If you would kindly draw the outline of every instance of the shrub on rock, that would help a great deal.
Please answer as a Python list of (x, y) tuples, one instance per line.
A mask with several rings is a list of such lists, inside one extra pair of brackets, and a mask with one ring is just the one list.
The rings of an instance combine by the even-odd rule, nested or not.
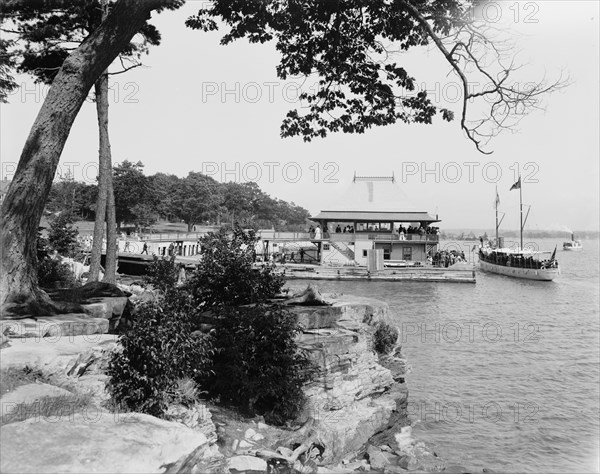
[(161, 292), (165, 292), (175, 287), (177, 283), (179, 275), (179, 265), (175, 263), (176, 256), (173, 255), (160, 258), (153, 254), (153, 261), (149, 266), (145, 277), (145, 281)]
[(280, 424), (298, 415), (304, 403), (304, 396), (302, 388), (310, 379), (315, 370), (307, 354), (298, 348), (295, 337), (303, 329), (298, 324), (295, 317), (281, 307), (254, 306), (239, 308), (227, 308), (220, 313), (216, 325), (214, 376), (209, 379), (206, 386), (210, 394), (221, 397), (221, 401), (233, 404), (250, 415), (262, 414), (268, 422)]
[(181, 379), (187, 377), (202, 379), (207, 378), (214, 350), (211, 336), (194, 331), (192, 317), (194, 310), (190, 305), (180, 300), (177, 305), (168, 299), (162, 299), (141, 304), (136, 308), (131, 327), (120, 338), (122, 350), (113, 353), (108, 368), (109, 381), (107, 387), (116, 405), (131, 410), (158, 416), (162, 415), (170, 403), (179, 397), (179, 384)]
[(266, 265), (260, 268), (253, 268), (255, 257), (255, 249), (258, 239), (253, 230), (247, 231), (236, 226), (232, 229), (221, 228), (217, 233), (210, 233), (201, 239), (201, 260), (187, 285), (199, 305), (208, 308), (223, 306), (236, 306), (263, 302), (279, 293), (284, 284), (283, 276), (274, 273), (274, 266)]
[(395, 346), (398, 339), (398, 332), (397, 328), (381, 321), (377, 325), (373, 338), (373, 348), (378, 353), (386, 355), (391, 353)]

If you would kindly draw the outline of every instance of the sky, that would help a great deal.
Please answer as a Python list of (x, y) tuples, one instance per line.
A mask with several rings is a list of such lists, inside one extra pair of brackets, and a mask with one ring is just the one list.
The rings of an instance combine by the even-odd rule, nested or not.
[[(255, 181), (270, 195), (303, 206), (315, 215), (349, 186), (354, 176), (392, 176), (417, 207), (439, 216), (445, 229), (493, 229), (496, 186), (500, 197), (500, 211), (506, 214), (502, 227), (517, 230), (519, 223), (519, 194), (508, 190), (521, 173), (523, 185), (523, 203), (531, 206), (527, 229), (550, 229), (599, 230), (600, 209), (599, 131), (600, 127), (599, 2), (557, 0), (489, 3), (484, 13), (490, 24), (514, 32), (515, 50), (524, 82), (568, 76), (570, 86), (545, 98), (542, 109), (525, 116), (513, 132), (505, 132), (490, 142), (491, 155), (481, 155), (464, 135), (457, 121), (447, 123), (436, 117), (433, 125), (403, 124), (374, 128), (361, 135), (333, 134), (306, 144), (299, 138), (280, 139), (279, 127), (288, 110), (303, 107), (296, 97), (300, 88), (309, 84), (301, 78), (279, 81), (275, 71), (279, 58), (273, 44), (252, 45), (243, 40), (224, 47), (218, 41), (225, 31), (206, 33), (185, 28), (184, 20), (198, 10), (203, 2), (190, 0), (180, 10), (155, 14), (152, 21), (163, 34), (162, 44), (143, 57), (144, 67), (111, 77), (110, 130), (113, 161), (143, 161), (147, 175), (162, 171), (183, 177), (190, 171), (202, 171), (220, 181)], [(29, 76), (17, 76), (21, 86), (0, 109), (0, 152), (2, 177), (10, 178), (48, 86), (36, 85)], [(439, 52), (431, 46), (400, 55), (396, 58), (439, 105), (460, 111), (456, 80)], [(90, 101), (83, 106), (64, 149), (58, 172), (72, 171), (76, 178), (93, 183), (97, 172), (97, 128), (94, 104)]]

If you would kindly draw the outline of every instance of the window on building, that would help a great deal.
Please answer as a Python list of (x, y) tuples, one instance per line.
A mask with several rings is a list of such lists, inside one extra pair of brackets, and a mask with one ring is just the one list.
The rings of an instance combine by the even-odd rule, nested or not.
[(391, 231), (391, 223), (387, 222), (381, 222), (379, 226), (380, 231), (387, 231), (387, 232)]
[(356, 224), (356, 231), (361, 232), (367, 231), (367, 225), (368, 224), (359, 222), (359, 223)]
[(412, 260), (412, 247), (403, 247), (403, 259), (408, 261)]
[(383, 248), (383, 259), (386, 260), (390, 260), (391, 256), (391, 249), (389, 246)]
[(330, 244), (323, 244), (323, 250), (327, 251), (330, 250)]
[(367, 249), (363, 249), (363, 250), (362, 254), (365, 259), (367, 256)]

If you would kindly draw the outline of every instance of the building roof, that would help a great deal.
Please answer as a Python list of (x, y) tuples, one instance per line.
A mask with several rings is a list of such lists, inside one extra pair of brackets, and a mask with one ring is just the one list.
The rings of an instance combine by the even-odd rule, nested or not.
[(393, 176), (389, 177), (355, 177), (345, 192), (340, 195), (338, 199), (326, 205), (318, 215), (312, 219), (317, 220), (360, 220), (367, 221), (372, 220), (402, 222), (437, 222), (437, 219), (429, 215), (427, 211), (414, 205), (396, 182)]
[(311, 219), (316, 220), (341, 221), (371, 221), (384, 222), (388, 221), (397, 222), (438, 222), (440, 221), (425, 212), (365, 212), (343, 211), (323, 211)]

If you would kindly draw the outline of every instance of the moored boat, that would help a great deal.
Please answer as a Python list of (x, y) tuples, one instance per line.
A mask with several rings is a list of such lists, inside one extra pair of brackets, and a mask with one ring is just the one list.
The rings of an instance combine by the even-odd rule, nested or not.
[[(556, 258), (556, 247), (553, 252), (547, 251), (537, 251), (523, 248), (523, 230), (530, 211), (523, 219), (523, 209), (521, 183), (521, 176), (518, 180), (509, 190), (519, 189), (520, 193), (520, 247), (513, 249), (503, 247), (503, 238), (498, 237), (498, 230), (502, 219), (498, 220), (498, 206), (500, 201), (497, 189), (495, 202), (496, 214), (496, 239), (494, 247), (481, 241), (479, 252), (479, 268), (484, 271), (517, 278), (544, 281), (552, 281), (560, 272), (559, 264)], [(543, 258), (550, 254), (550, 258)]]
[[(481, 247), (479, 254), (479, 266), (481, 270), (502, 275), (519, 278), (544, 281), (550, 281), (560, 274), (560, 270), (558, 262), (555, 257), (556, 250), (553, 252), (526, 250), (514, 250), (507, 248), (502, 248), (494, 249), (490, 247)], [(551, 254), (550, 258), (544, 258)]]

